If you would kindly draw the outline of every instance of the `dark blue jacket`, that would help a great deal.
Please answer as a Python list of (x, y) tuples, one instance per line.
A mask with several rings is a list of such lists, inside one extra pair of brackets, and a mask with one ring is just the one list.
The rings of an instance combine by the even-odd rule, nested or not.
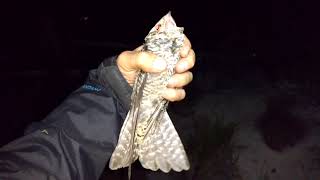
[(4, 146), (0, 150), (0, 179), (8, 179), (39, 180), (43, 179), (58, 180), (81, 180), (88, 179), (92, 180), (99, 179), (115, 147), (121, 126), (129, 108), (130, 101), (130, 97), (132, 90), (119, 71), (115, 62), (115, 56), (106, 60), (95, 70), (91, 71), (85, 84), (74, 92), (58, 107), (42, 121), (31, 125), (26, 131), (24, 136)]

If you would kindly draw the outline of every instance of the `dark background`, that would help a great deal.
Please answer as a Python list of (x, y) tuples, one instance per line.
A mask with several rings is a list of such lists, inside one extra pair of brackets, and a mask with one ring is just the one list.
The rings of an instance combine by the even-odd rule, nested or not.
[[(124, 50), (133, 49), (143, 43), (143, 39), (151, 28), (162, 16), (171, 10), (177, 25), (185, 27), (185, 33), (190, 39), (197, 54), (197, 64), (193, 71), (195, 75), (195, 82), (189, 86), (190, 97), (196, 97), (197, 93), (210, 91), (217, 87), (215, 81), (220, 77), (211, 77), (217, 64), (223, 64), (230, 79), (245, 77), (247, 71), (263, 72), (266, 76), (266, 80), (271, 82), (283, 77), (302, 81), (311, 79), (318, 80), (319, 40), (319, 22), (317, 14), (317, 6), (303, 1), (283, 0), (257, 1), (241, 0), (213, 1), (138, 1), (73, 1), (52, 1), (38, 2), (30, 1), (1, 3), (0, 40), (0, 95), (1, 101), (0, 116), (0, 145), (3, 145), (23, 134), (23, 129), (32, 122), (41, 120), (55, 107), (84, 81), (88, 71), (98, 66), (103, 58), (117, 54)], [(206, 84), (215, 84), (202, 87), (203, 81), (209, 79)]]

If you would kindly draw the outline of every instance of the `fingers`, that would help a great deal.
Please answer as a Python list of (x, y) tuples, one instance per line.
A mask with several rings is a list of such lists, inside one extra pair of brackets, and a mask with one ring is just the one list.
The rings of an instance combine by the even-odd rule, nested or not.
[(186, 55), (188, 55), (191, 48), (191, 43), (189, 39), (185, 36), (184, 37), (184, 42), (182, 47), (180, 51), (180, 56), (183, 58), (188, 56)]
[(184, 89), (177, 89), (167, 88), (167, 89), (163, 91), (162, 96), (163, 98), (167, 99), (167, 100), (172, 102), (175, 101), (179, 101), (184, 99), (186, 95), (186, 93)]
[(186, 57), (182, 57), (178, 62), (175, 69), (177, 73), (181, 73), (186, 71), (192, 68), (195, 64), (195, 52), (191, 49), (190, 48), (188, 55)]
[(185, 86), (191, 82), (193, 78), (193, 74), (189, 71), (179, 74), (174, 74), (170, 79), (168, 83), (168, 86), (166, 87), (173, 88), (181, 88)]
[(184, 89), (181, 88), (183, 87), (191, 82), (193, 78), (193, 74), (187, 70), (191, 69), (194, 66), (195, 62), (195, 54), (193, 50), (191, 48), (191, 44), (188, 38), (185, 36), (184, 44), (180, 52), (181, 59), (180, 59), (175, 68), (176, 72), (171, 78), (168, 83), (168, 87), (162, 94), (163, 98), (167, 99), (167, 100), (172, 102), (175, 101), (179, 101), (184, 99), (186, 95), (186, 93)]
[[(144, 46), (140, 46), (133, 51), (126, 51), (120, 54), (117, 62), (119, 66), (122, 70), (129, 71), (137, 71), (140, 69), (146, 72), (155, 73), (163, 71), (166, 67), (166, 63), (164, 60), (158, 59), (157, 59), (156, 55), (153, 54), (149, 52), (145, 52), (141, 51), (143, 47)], [(195, 54), (193, 50), (191, 48), (191, 44), (188, 38), (185, 35), (184, 40), (184, 44), (180, 52), (181, 58), (180, 60), (177, 64), (175, 69), (177, 73), (180, 73), (185, 72), (193, 67), (195, 63)]]
[(140, 47), (133, 51), (126, 51), (120, 54), (117, 61), (119, 67), (120, 67), (126, 71), (136, 71), (141, 69), (145, 72), (149, 72), (154, 73), (163, 71), (166, 67), (166, 63), (164, 60), (157, 58), (157, 56), (151, 53), (138, 51)]
[(139, 52), (135, 54), (137, 55), (136, 56), (134, 64), (136, 69), (140, 69), (144, 71), (145, 72), (149, 72), (153, 73), (160, 72), (166, 69), (166, 62), (163, 60), (159, 58), (157, 58), (157, 56), (151, 53), (147, 52)]
[[(190, 71), (179, 74), (174, 74), (169, 81), (167, 88), (163, 93), (162, 96), (169, 101), (173, 102), (174, 101), (179, 101), (184, 99), (186, 95), (186, 93), (184, 89), (181, 88), (183, 87), (191, 82), (193, 78), (193, 75)], [(179, 89), (176, 89), (177, 88)]]

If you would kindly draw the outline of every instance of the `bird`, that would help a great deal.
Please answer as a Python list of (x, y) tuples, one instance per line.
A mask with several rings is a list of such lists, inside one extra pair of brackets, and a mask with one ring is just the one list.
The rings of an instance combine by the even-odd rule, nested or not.
[(180, 57), (179, 53), (184, 41), (183, 27), (177, 27), (170, 11), (169, 13), (162, 17), (150, 31), (144, 40), (142, 51), (152, 52), (160, 58), (166, 61), (167, 69), (160, 73), (148, 73), (140, 70), (133, 86), (133, 91), (131, 97), (131, 102), (129, 111), (122, 126), (116, 147), (111, 156), (109, 163), (109, 169), (114, 170), (126, 167), (130, 168), (128, 174), (130, 180), (131, 172), (131, 164), (138, 159), (144, 168), (154, 171), (160, 170), (167, 173), (171, 170), (179, 172), (183, 170), (188, 170), (190, 166), (186, 152), (179, 136), (167, 112), (168, 100), (164, 99), (161, 94), (166, 87), (171, 76), (175, 73), (174, 68)]

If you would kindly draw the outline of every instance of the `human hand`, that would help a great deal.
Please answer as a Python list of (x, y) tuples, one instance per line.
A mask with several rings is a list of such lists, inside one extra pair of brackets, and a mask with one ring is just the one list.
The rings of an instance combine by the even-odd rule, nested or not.
[[(136, 49), (132, 51), (125, 51), (120, 54), (117, 59), (117, 65), (119, 69), (123, 76), (132, 87), (134, 83), (139, 70), (150, 73), (157, 73), (161, 72), (166, 69), (166, 62), (163, 60), (157, 58), (157, 56), (149, 52), (145, 52), (141, 51), (142, 45)], [(166, 90), (164, 91), (163, 96), (166, 99), (170, 101), (179, 101), (185, 98), (186, 94), (185, 90), (182, 88), (191, 82), (193, 78), (192, 74), (189, 70), (194, 66), (195, 62), (195, 54), (191, 47), (191, 43), (187, 37), (185, 37), (184, 44), (180, 51), (180, 59), (175, 67), (175, 73), (170, 79)]]

